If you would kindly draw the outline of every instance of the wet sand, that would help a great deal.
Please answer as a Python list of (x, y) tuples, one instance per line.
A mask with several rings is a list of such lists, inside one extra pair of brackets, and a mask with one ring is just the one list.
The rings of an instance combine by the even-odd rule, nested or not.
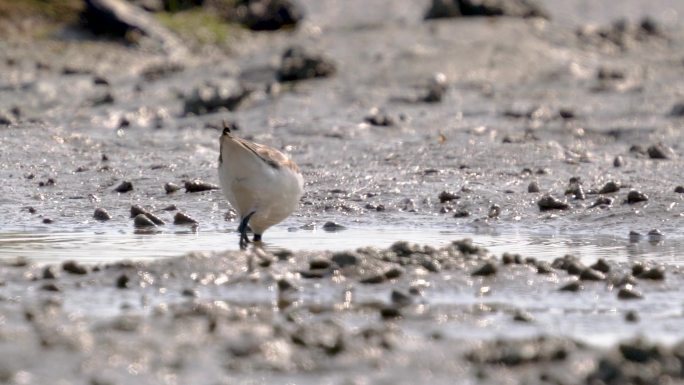
[[(425, 383), (628, 383), (634, 373), (682, 382), (682, 277), (680, 251), (683, 179), (681, 115), (674, 107), (684, 100), (684, 4), (677, 1), (622, 1), (619, 9), (588, 1), (544, 1), (550, 21), (507, 18), (422, 20), (429, 1), (302, 1), (308, 17), (296, 30), (271, 33), (241, 32), (229, 52), (196, 47), (193, 55), (171, 59), (152, 44), (133, 47), (63, 31), (54, 39), (0, 41), (0, 116), (12, 124), (0, 126), (0, 229), (3, 248), (0, 269), (0, 357), (0, 383), (128, 383)], [(296, 160), (304, 173), (306, 193), (296, 214), (265, 235), (266, 251), (237, 252), (236, 222), (219, 190), (186, 193), (183, 183), (196, 180), (217, 184), (218, 135), (223, 119), (238, 122), (241, 136), (282, 149)], [(281, 53), (294, 43), (320, 51), (336, 65), (332, 77), (279, 84), (276, 80)], [(195, 115), (185, 113), (193, 92), (208, 81), (252, 91), (234, 110)], [(60, 234), (74, 234), (75, 244), (111, 242), (111, 253), (84, 255), (64, 272), (62, 262), (71, 258), (68, 238)], [(130, 214), (131, 205), (141, 205), (167, 222), (149, 234), (136, 234)], [(436, 72), (447, 76), (441, 102), (422, 101)], [(464, 252), (450, 242), (470, 235), (492, 250), (481, 254)], [(585, 276), (580, 285), (558, 257), (559, 244), (578, 257), (573, 272)], [(540, 210), (539, 202), (546, 194), (568, 204), (565, 210)], [(307, 247), (307, 233), (315, 241), (327, 221), (350, 229), (326, 234)], [(179, 210), (199, 221), (199, 228), (171, 224)], [(428, 247), (391, 246), (382, 231)], [(585, 269), (602, 256), (610, 268), (601, 276)], [(66, 251), (40, 254), (54, 236)], [(471, 275), (489, 261), (497, 273), (484, 277)], [(112, 218), (106, 222), (92, 218), (95, 208), (105, 208)], [(167, 259), (148, 260), (155, 241)], [(646, 15), (656, 21), (657, 33), (639, 24)], [(627, 17), (627, 28), (617, 32), (611, 22)], [(131, 192), (114, 191), (124, 180), (133, 184)], [(181, 190), (167, 194), (166, 183), (178, 184)], [(49, 241), (25, 242), (26, 236), (45, 237)], [(116, 254), (136, 262), (115, 263)], [(197, 248), (185, 237), (197, 233)], [(644, 274), (635, 264), (656, 268)], [(519, 263), (503, 252), (520, 253)], [(134, 239), (147, 244), (135, 251)]]

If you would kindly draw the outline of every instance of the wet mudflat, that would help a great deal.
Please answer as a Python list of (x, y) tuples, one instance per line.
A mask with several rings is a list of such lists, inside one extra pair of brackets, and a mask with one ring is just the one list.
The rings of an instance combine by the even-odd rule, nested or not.
[[(618, 9), (589, 1), (542, 1), (550, 19), (470, 18), (423, 20), (430, 1), (301, 1), (307, 16), (295, 30), (263, 33), (241, 31), (229, 51), (191, 47), (188, 55), (169, 55), (152, 44), (135, 47), (65, 32), (51, 39), (8, 39), (0, 42), (0, 287), (0, 383), (163, 384), (206, 383), (543, 383), (566, 384), (679, 383), (684, 375), (681, 231), (684, 173), (681, 155), (684, 82), (684, 5), (677, 1), (623, 1)], [(239, 135), (282, 149), (298, 162), (307, 182), (298, 213), (265, 234), (266, 248), (237, 252), (236, 217), (215, 186), (221, 121), (237, 122)], [(334, 65), (316, 67), (316, 78), (290, 83), (297, 72), (280, 61), (304, 55), (293, 43)], [(139, 213), (156, 225), (136, 228)], [(475, 243), (452, 241), (471, 236)]]

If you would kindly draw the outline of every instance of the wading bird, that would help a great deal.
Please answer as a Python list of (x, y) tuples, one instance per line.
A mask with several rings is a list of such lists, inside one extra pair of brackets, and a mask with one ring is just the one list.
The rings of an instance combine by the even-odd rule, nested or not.
[(244, 249), (250, 241), (247, 235), (248, 227), (254, 234), (254, 241), (259, 243), (265, 230), (287, 218), (296, 208), (303, 193), (303, 177), (297, 165), (285, 155), (276, 149), (242, 139), (234, 135), (235, 125), (224, 123), (224, 128), (220, 140), (220, 150), (218, 171), (221, 187), (226, 198), (237, 212), (240, 218), (238, 230), (240, 234), (240, 247)]

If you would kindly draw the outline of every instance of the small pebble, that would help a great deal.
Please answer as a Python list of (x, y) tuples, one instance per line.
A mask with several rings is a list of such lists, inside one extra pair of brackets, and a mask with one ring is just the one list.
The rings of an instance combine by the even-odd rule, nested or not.
[(212, 190), (219, 189), (219, 187), (213, 184), (208, 183), (200, 180), (195, 180), (193, 181), (189, 181), (185, 182), (185, 186), (186, 192), (191, 193), (207, 191)]
[(126, 289), (130, 287), (130, 279), (126, 274), (122, 274), (117, 278), (116, 283), (116, 287), (120, 289)]
[(495, 265), (494, 264), (490, 262), (486, 262), (486, 263), (474, 271), (471, 275), (474, 276), (488, 276), (493, 275), (497, 273), (497, 269)]
[(596, 263), (590, 266), (591, 268), (595, 270), (603, 273), (607, 273), (610, 271), (610, 267), (608, 263), (603, 258), (599, 258)]
[(67, 272), (72, 274), (79, 275), (84, 275), (88, 273), (88, 271), (86, 267), (80, 264), (79, 264), (75, 261), (65, 261), (62, 265), (62, 269)]
[(401, 313), (399, 308), (392, 306), (385, 306), (380, 309), (380, 314), (383, 319), (394, 319), (399, 318), (401, 317)]
[(155, 224), (147, 215), (143, 214), (139, 214), (135, 217), (134, 222), (134, 226), (142, 228), (143, 227), (153, 227), (157, 226)]
[(582, 289), (582, 284), (578, 281), (574, 281), (562, 286), (559, 290), (562, 291), (576, 292)]
[(281, 292), (291, 291), (296, 290), (296, 286), (288, 280), (283, 278), (278, 280), (277, 283), (278, 290)]
[(403, 275), (404, 271), (401, 268), (397, 267), (392, 267), (384, 273), (384, 277), (390, 280), (398, 278)]
[(661, 241), (663, 237), (663, 233), (658, 229), (653, 229), (648, 232), (648, 238), (649, 242), (659, 242)]
[(50, 218), (44, 218), (42, 221), (42, 223), (46, 224), (50, 224), (55, 223), (53, 222), (55, 221)]
[(638, 203), (639, 202), (648, 201), (648, 196), (645, 194), (641, 192), (636, 190), (631, 190), (628, 194), (626, 202), (630, 204)]
[(444, 191), (442, 191), (438, 196), (440, 203), (451, 202), (449, 201), (460, 199), (459, 195), (452, 192)]
[(186, 214), (182, 212), (177, 212), (174, 217), (174, 224), (177, 225), (197, 225), (199, 222)]
[(355, 266), (360, 262), (361, 258), (352, 252), (341, 251), (343, 252), (337, 252), (333, 253), (331, 259), (338, 267), (343, 268), (349, 266)]
[(605, 276), (602, 272), (594, 270), (595, 269), (590, 268), (586, 268), (581, 272), (579, 276), (580, 280), (591, 281), (598, 281), (605, 280)]
[(549, 274), (553, 273), (553, 270), (551, 264), (545, 261), (541, 261), (536, 264), (538, 274)]
[(309, 261), (309, 266), (310, 270), (321, 269), (327, 269), (331, 267), (332, 266), (332, 262), (326, 259), (318, 258), (316, 258)]
[(577, 276), (581, 275), (584, 270), (587, 269), (583, 265), (576, 261), (569, 261), (565, 267), (565, 270), (571, 275), (577, 275)]
[(670, 159), (674, 157), (674, 151), (669, 147), (661, 143), (659, 143), (649, 147), (647, 150), (648, 156), (652, 159)]
[(570, 207), (567, 203), (549, 195), (545, 195), (537, 202), (539, 207), (540, 211), (557, 210), (566, 210), (570, 208)]
[(623, 166), (624, 166), (624, 160), (622, 156), (616, 156), (613, 161), (613, 165), (615, 168), (619, 168)]
[(107, 221), (113, 218), (111, 216), (106, 209), (102, 208), (96, 208), (94, 212), (93, 216), (96, 220), (103, 221)]
[(170, 182), (164, 185), (164, 189), (167, 194), (170, 194), (174, 192), (178, 191), (182, 188), (178, 185)]
[(640, 241), (642, 237), (642, 235), (638, 232), (631, 230), (628, 235), (630, 243), (636, 243)]
[(132, 205), (130, 209), (130, 217), (133, 218), (141, 214), (147, 214), (148, 212), (149, 211), (139, 205)]
[(125, 193), (130, 191), (133, 190), (133, 184), (129, 181), (123, 181), (113, 190), (120, 193)]
[(659, 280), (664, 280), (665, 278), (665, 269), (662, 267), (652, 267), (648, 269), (635, 276), (640, 279)]
[(58, 273), (56, 268), (54, 267), (56, 266), (47, 266), (43, 269), (42, 274), (42, 278), (45, 279), (55, 279), (58, 277)]
[(674, 190), (675, 193), (684, 194), (684, 186), (680, 185), (678, 186), (676, 186)]
[(41, 290), (45, 291), (60, 292), (61, 290), (55, 283), (51, 282), (43, 284), (40, 288)]
[(413, 301), (413, 298), (408, 294), (398, 290), (392, 290), (390, 297), (391, 300), (394, 304), (402, 307), (410, 305)]
[(632, 265), (631, 271), (633, 276), (636, 277), (643, 273), (646, 269), (646, 267), (641, 263), (637, 262)]
[(172, 205), (167, 206), (162, 209), (164, 211), (174, 211), (178, 210), (177, 206), (174, 204), (170, 204)]
[(638, 291), (633, 288), (632, 285), (625, 285), (625, 287), (624, 287), (619, 290), (617, 295), (618, 299), (626, 300), (633, 299), (639, 299), (643, 298), (643, 295)]
[(530, 323), (534, 321), (534, 317), (529, 313), (525, 311), (520, 310), (516, 310), (515, 315), (514, 313), (513, 319), (514, 321), (519, 322)]
[(632, 323), (638, 322), (639, 320), (639, 316), (637, 312), (632, 310), (629, 310), (625, 315), (625, 321)]
[(609, 181), (599, 190), (599, 194), (606, 194), (618, 192), (620, 188), (619, 184), (614, 181)]
[(527, 193), (536, 193), (540, 192), (540, 187), (537, 181), (533, 181), (529, 183), (527, 191), (529, 192)]
[(340, 224), (331, 221), (327, 221), (322, 227), (324, 231), (329, 232), (333, 232), (340, 231), (346, 229), (346, 227)]

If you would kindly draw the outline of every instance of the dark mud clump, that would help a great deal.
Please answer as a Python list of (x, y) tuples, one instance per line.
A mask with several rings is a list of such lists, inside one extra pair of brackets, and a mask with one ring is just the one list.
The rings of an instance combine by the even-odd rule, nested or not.
[(106, 209), (102, 208), (96, 208), (93, 215), (94, 218), (100, 221), (107, 221), (113, 218), (111, 216)]
[(199, 180), (189, 181), (185, 182), (185, 188), (186, 192), (191, 193), (201, 192), (219, 189), (219, 186), (206, 182)]
[(129, 181), (124, 181), (122, 182), (113, 190), (119, 193), (125, 193), (133, 190), (133, 184)]
[(549, 195), (544, 195), (537, 203), (540, 211), (559, 210), (567, 210), (570, 208), (569, 204), (554, 197)]
[(277, 77), (279, 81), (284, 82), (301, 80), (315, 78), (327, 77), (333, 75), (336, 71), (336, 67), (332, 60), (318, 52), (298, 46), (294, 46), (287, 49), (284, 53), (282, 57), (280, 66), (277, 72)]
[(238, 0), (235, 6), (235, 13), (239, 22), (251, 29), (257, 31), (271, 31), (289, 27), (294, 27), (303, 20), (304, 15), (303, 12), (296, 2), (292, 0)]
[(189, 95), (185, 97), (184, 106), (185, 115), (192, 114), (198, 115), (216, 112), (221, 110), (232, 111), (236, 110), (248, 97), (253, 91), (233, 78), (228, 79), (207, 81), (203, 84), (196, 87)]
[(425, 19), (447, 18), (458, 17), (472, 17), (483, 16), (487, 17), (502, 16), (530, 18), (533, 17), (549, 18), (548, 13), (532, 0), (433, 0), (431, 5), (426, 14)]
[(631, 190), (628, 194), (626, 201), (626, 203), (631, 204), (647, 201), (649, 199), (647, 195), (637, 190)]

